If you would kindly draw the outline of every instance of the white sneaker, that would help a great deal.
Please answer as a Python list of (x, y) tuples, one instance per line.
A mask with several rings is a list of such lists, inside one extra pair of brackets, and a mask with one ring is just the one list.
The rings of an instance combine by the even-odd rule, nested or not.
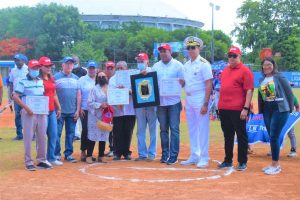
[(297, 155), (298, 154), (294, 151), (292, 151), (286, 156), (291, 157), (296, 157)]
[(53, 165), (60, 166), (64, 165), (63, 164), (63, 162), (59, 161), (60, 160), (56, 160), (50, 163)]
[(197, 167), (200, 168), (204, 168), (208, 167), (208, 162), (206, 161), (200, 161), (197, 163)]
[(113, 151), (111, 151), (106, 155), (109, 157), (113, 157), (114, 155)]
[(43, 163), (45, 163), (51, 167), (52, 169), (53, 165), (47, 160)]
[(273, 166), (271, 165), (268, 166), (263, 168), (262, 167), (262, 172), (264, 172), (271, 167)]
[(196, 163), (198, 162), (193, 159), (188, 158), (190, 159), (183, 161), (182, 160), (180, 164), (183, 165), (191, 165), (198, 164)]
[(269, 175), (273, 175), (277, 174), (281, 172), (281, 167), (279, 166), (275, 167), (271, 166), (265, 171), (265, 174)]

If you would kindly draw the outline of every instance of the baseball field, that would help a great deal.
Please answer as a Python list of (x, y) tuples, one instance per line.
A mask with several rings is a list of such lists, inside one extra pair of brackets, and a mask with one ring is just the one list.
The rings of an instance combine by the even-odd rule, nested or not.
[[(217, 169), (218, 162), (222, 161), (224, 156), (223, 143), (223, 137), (219, 121), (210, 121), (210, 154), (211, 160), (207, 169), (198, 169), (194, 166), (183, 166), (179, 164), (168, 166), (158, 162), (161, 154), (160, 141), (158, 139), (158, 155), (156, 161), (112, 161), (112, 158), (105, 158), (108, 163), (102, 164), (98, 163), (90, 165), (82, 162), (74, 163), (65, 163), (50, 170), (38, 170), (34, 172), (26, 171), (24, 167), (23, 141), (11, 141), (15, 137), (14, 118), (14, 113), (7, 109), (0, 116), (0, 161), (0, 200), (33, 200), (37, 199), (48, 200), (110, 199), (120, 199), (124, 200), (131, 199), (155, 200), (164, 199), (228, 199), (233, 200), (252, 199), (300, 199), (300, 157), (291, 158), (287, 157), (291, 145), (286, 137), (284, 148), (281, 152), (280, 160), (282, 169), (282, 173), (270, 176), (263, 173), (261, 169), (271, 163), (271, 158), (266, 155), (269, 150), (269, 146), (265, 144), (259, 144), (253, 145), (254, 154), (249, 155), (248, 168), (245, 172), (238, 172), (233, 169), (221, 170)], [(179, 161), (187, 159), (189, 155), (189, 144), (188, 133), (184, 109), (181, 118), (181, 141)], [(133, 157), (137, 157), (136, 133), (134, 130), (132, 145)], [(80, 155), (79, 143), (77, 140), (74, 145), (74, 157), (79, 159)], [(235, 145), (234, 165), (238, 164)], [(300, 125), (296, 124), (296, 133), (297, 137), (300, 130)], [(35, 142), (34, 141), (31, 149), (35, 158)], [(300, 89), (295, 89), (295, 94), (300, 97)], [(7, 95), (5, 95), (3, 105), (7, 105)], [(254, 103), (257, 98), (254, 94)]]

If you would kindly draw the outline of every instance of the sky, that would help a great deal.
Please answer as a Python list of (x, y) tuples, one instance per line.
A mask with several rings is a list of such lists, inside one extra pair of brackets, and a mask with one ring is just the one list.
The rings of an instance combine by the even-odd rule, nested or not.
[[(242, 5), (243, 0), (162, 0), (164, 3), (172, 6), (183, 14), (189, 19), (204, 22), (204, 26), (203, 29), (207, 30), (211, 30), (212, 26), (211, 27), (212, 19), (212, 9), (209, 4), (210, 2), (221, 7), (219, 10), (214, 12), (214, 30), (221, 30), (227, 34), (229, 34), (234, 28), (238, 21), (236, 13), (237, 9)], [(38, 3), (43, 2), (48, 2), (52, 0), (0, 0), (0, 8), (11, 7), (22, 5), (34, 6)], [(73, 2), (80, 1), (84, 2), (86, 5), (90, 0), (74, 0)], [(152, 1), (150, 0), (131, 0), (140, 3), (144, 1)], [(56, 2), (66, 2), (69, 0), (63, 0), (59, 1), (57, 0), (53, 0)], [(102, 0), (98, 0), (99, 3)], [(234, 40), (235, 42), (235, 38), (231, 38)]]

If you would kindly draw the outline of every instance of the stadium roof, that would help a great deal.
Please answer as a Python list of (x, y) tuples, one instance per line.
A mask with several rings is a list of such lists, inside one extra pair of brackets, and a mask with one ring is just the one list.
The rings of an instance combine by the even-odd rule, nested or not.
[(167, 4), (160, 0), (63, 0), (65, 1), (57, 0), (42, 0), (41, 3), (49, 4), (50, 2), (54, 2), (59, 4), (68, 5), (72, 5), (78, 8), (81, 14), (90, 15), (125, 15), (134, 16), (139, 15), (143, 16), (164, 17), (176, 18), (187, 19), (186, 15), (182, 13), (172, 6)]

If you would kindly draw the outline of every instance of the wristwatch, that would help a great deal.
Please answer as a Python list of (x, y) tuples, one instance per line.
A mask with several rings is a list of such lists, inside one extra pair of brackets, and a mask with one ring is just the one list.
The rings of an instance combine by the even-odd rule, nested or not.
[(243, 107), (244, 110), (250, 111), (250, 108), (248, 107)]

